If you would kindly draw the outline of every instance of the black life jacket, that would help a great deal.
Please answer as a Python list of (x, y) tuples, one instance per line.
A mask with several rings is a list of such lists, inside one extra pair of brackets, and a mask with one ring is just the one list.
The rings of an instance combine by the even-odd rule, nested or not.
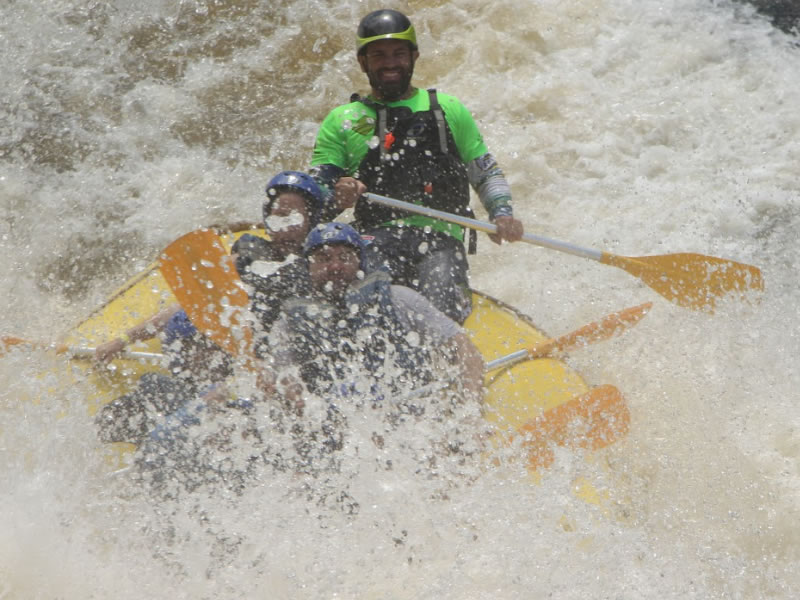
[[(272, 243), (259, 236), (244, 233), (231, 249), (237, 256), (235, 263), (237, 272), (242, 280), (252, 287), (250, 308), (259, 321), (261, 329), (260, 336), (264, 338), (280, 315), (283, 302), (290, 298), (308, 296), (311, 292), (311, 287), (306, 260), (299, 256), (293, 262), (288, 262), (267, 276), (262, 276), (253, 270), (254, 263), (260, 261), (279, 263), (284, 262), (284, 257), (279, 255)], [(262, 352), (264, 340), (257, 343), (257, 352)]]
[(286, 303), (285, 310), (289, 322), (291, 352), (300, 369), (301, 376), (311, 390), (321, 394), (334, 392), (338, 395), (394, 393), (400, 391), (409, 391), (432, 381), (431, 354), (425, 347), (410, 344), (407, 327), (398, 318), (391, 299), (391, 284), (387, 274), (380, 271), (371, 274), (363, 281), (349, 290), (342, 307), (305, 299), (294, 299)]
[[(379, 144), (369, 149), (359, 166), (356, 177), (365, 183), (370, 192), (424, 205), (436, 209), (468, 216), (470, 199), (467, 168), (460, 157), (451, 131), (434, 89), (429, 89), (430, 109), (412, 113), (409, 107), (390, 107), (354, 94), (350, 101), (360, 101), (377, 112), (376, 134)], [(395, 219), (409, 216), (409, 213), (361, 200), (355, 205), (355, 215), (358, 228), (363, 231), (380, 226)]]

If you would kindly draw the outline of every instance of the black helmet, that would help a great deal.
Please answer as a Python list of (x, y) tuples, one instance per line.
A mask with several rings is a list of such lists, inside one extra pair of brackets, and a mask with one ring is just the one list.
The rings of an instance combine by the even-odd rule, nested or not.
[(398, 39), (408, 41), (411, 45), (413, 50), (417, 50), (417, 44), (415, 30), (409, 19), (403, 14), (397, 11), (389, 9), (382, 9), (370, 13), (363, 18), (359, 24), (357, 32), (357, 53), (362, 54), (369, 43), (382, 39)]

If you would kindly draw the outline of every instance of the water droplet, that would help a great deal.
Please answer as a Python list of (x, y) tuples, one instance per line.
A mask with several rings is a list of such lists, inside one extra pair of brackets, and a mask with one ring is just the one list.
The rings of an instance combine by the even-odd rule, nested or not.
[(311, 50), (315, 53), (320, 53), (322, 47), (327, 41), (327, 37), (323, 36), (323, 37), (317, 39), (314, 44)]

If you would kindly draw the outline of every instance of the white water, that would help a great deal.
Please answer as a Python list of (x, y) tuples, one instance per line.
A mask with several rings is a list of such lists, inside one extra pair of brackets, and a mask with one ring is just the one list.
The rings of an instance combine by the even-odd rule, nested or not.
[[(460, 1), (428, 6), (414, 2), (405, 6), (417, 25), (422, 53), (415, 81), (457, 95), (469, 106), (512, 183), (518, 215), (535, 233), (629, 256), (688, 251), (736, 259), (762, 268), (768, 288), (757, 306), (731, 301), (712, 316), (675, 307), (622, 271), (533, 246), (493, 247), (484, 237), (472, 262), (473, 286), (522, 309), (550, 333), (563, 333), (620, 308), (653, 299), (655, 307), (643, 322), (620, 338), (574, 354), (570, 362), (594, 384), (611, 383), (623, 390), (633, 416), (631, 435), (607, 454), (613, 468), (605, 474), (566, 452), (535, 487), (511, 469), (492, 472), (439, 498), (449, 477), (427, 481), (401, 460), (394, 471), (371, 471), (374, 447), (354, 436), (349, 488), (362, 509), (354, 519), (304, 501), (286, 502), (285, 490), (299, 484), (276, 476), (238, 498), (180, 507), (171, 521), (177, 536), (169, 543), (167, 519), (106, 471), (97, 457), (94, 431), (82, 408), (89, 386), (35, 378), (54, 358), (41, 353), (15, 354), (0, 360), (4, 388), (0, 401), (0, 598), (531, 598), (791, 598), (798, 587), (800, 456), (797, 283), (798, 165), (800, 158), (800, 48), (741, 6), (705, 0)], [(354, 23), (377, 4), (297, 0), (282, 4), (195, 1), (98, 4), (56, 0), (44, 4), (22, 0), (0, 5), (0, 46), (4, 83), (0, 98), (0, 261), (3, 334), (48, 341), (67, 331), (176, 236), (203, 224), (258, 218), (265, 183), (276, 171), (306, 166), (317, 125), (328, 109), (365, 85), (351, 51)], [(607, 481), (625, 518), (608, 518), (570, 494), (571, 483), (582, 471)], [(214, 560), (222, 538), (242, 540), (229, 562)], [(422, 446), (428, 432), (410, 429), (398, 443)], [(210, 519), (199, 526), (198, 509)]]

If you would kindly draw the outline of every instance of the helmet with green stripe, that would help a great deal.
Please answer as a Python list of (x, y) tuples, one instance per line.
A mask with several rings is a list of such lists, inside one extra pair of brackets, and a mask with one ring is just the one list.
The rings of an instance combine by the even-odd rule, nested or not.
[(381, 9), (370, 13), (363, 18), (359, 24), (357, 32), (357, 53), (360, 55), (364, 53), (368, 44), (372, 42), (384, 39), (396, 39), (408, 41), (413, 50), (417, 50), (417, 44), (415, 30), (409, 19), (403, 14), (393, 9)]

